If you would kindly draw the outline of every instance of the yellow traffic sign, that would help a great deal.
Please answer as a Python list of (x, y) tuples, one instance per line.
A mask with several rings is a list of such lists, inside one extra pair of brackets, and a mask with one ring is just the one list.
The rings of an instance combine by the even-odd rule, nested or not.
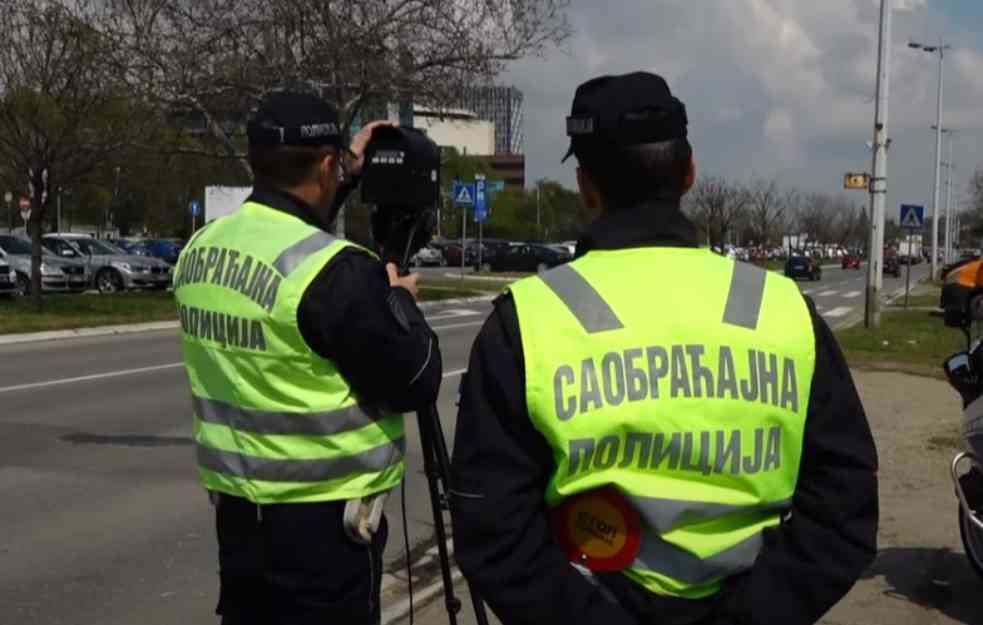
[(844, 181), (844, 188), (848, 190), (863, 190), (865, 191), (869, 189), (870, 177), (867, 173), (846, 173)]

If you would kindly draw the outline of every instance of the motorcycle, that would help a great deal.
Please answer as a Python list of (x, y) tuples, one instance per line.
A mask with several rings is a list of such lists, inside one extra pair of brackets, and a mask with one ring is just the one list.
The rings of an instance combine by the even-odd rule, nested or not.
[(958, 519), (961, 537), (966, 555), (977, 574), (983, 578), (983, 339), (973, 337), (973, 325), (983, 320), (983, 295), (978, 295), (970, 299), (966, 310), (960, 315), (947, 314), (946, 325), (960, 327), (966, 336), (967, 350), (951, 356), (943, 365), (946, 376), (951, 386), (960, 393), (964, 408), (962, 427), (962, 435), (970, 450), (956, 455), (951, 463), (950, 470), (958, 502)]

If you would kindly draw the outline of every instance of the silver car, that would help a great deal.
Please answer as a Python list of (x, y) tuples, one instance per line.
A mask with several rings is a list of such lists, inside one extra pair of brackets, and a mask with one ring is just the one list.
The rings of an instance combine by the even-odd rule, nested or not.
[[(43, 249), (41, 268), (43, 292), (70, 292), (81, 293), (88, 289), (91, 276), (84, 264), (74, 261), (60, 259)], [(14, 235), (0, 235), (0, 258), (15, 270), (17, 291), (24, 296), (30, 292), (31, 278), (31, 256), (32, 246), (30, 241)]]
[(17, 293), (18, 289), (17, 284), (17, 275), (13, 268), (0, 256), (0, 297), (9, 297)]
[(163, 290), (171, 286), (172, 276), (171, 267), (166, 262), (152, 257), (132, 255), (109, 243), (86, 235), (72, 234), (45, 234), (42, 240), (43, 246), (58, 257), (81, 261), (87, 265), (89, 273), (93, 276), (94, 286), (102, 293), (113, 293), (125, 290), (143, 288)]

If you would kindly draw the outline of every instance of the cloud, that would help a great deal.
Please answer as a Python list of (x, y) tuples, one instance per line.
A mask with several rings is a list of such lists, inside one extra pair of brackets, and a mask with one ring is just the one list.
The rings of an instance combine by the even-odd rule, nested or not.
[[(869, 166), (869, 154), (863, 144), (872, 137), (879, 0), (723, 0), (623, 0), (615, 2), (574, 1), (570, 15), (576, 34), (568, 46), (570, 54), (553, 53), (546, 60), (527, 59), (513, 66), (505, 79), (526, 91), (526, 133), (529, 179), (548, 176), (573, 185), (573, 168), (558, 165), (567, 142), (562, 128), (576, 85), (594, 76), (643, 69), (662, 74), (687, 105), (691, 121), (691, 137), (700, 155), (702, 170), (742, 178), (754, 175), (774, 176), (812, 190), (833, 189), (845, 171)], [(897, 193), (912, 196), (922, 192), (924, 163), (932, 158), (924, 152), (926, 127), (934, 122), (937, 60), (907, 48), (909, 38), (926, 38), (925, 24), (952, 18), (924, 0), (895, 0), (890, 128), (897, 149), (892, 151), (892, 175), (898, 180)], [(983, 41), (967, 19), (967, 31), (956, 34), (962, 43), (947, 59), (947, 123), (960, 124), (968, 136), (983, 130), (978, 104), (983, 95), (983, 56), (976, 49)], [(983, 159), (983, 142), (965, 141), (963, 159)]]

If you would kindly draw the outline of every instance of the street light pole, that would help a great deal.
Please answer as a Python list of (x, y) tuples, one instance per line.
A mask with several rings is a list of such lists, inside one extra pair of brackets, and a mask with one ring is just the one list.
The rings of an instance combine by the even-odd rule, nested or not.
[(952, 181), (954, 164), (952, 159), (953, 145), (953, 137), (951, 133), (949, 135), (949, 146), (947, 167), (946, 194), (945, 212), (946, 220), (946, 228), (944, 240), (945, 247), (944, 256), (946, 264), (952, 262), (951, 237), (951, 213)]
[(865, 323), (866, 328), (878, 328), (880, 324), (880, 293), (882, 286), (882, 273), (885, 209), (887, 188), (888, 108), (889, 99), (891, 26), (892, 22), (893, 0), (881, 0), (880, 15), (878, 61), (873, 149), (872, 179), (870, 185), (871, 200), (870, 259), (868, 263)]
[(916, 42), (910, 42), (908, 47), (929, 53), (938, 55), (939, 61), (938, 89), (937, 98), (936, 147), (934, 185), (934, 196), (932, 218), (931, 268), (933, 280), (937, 274), (938, 266), (938, 252), (937, 248), (938, 240), (939, 209), (941, 192), (941, 169), (943, 122), (944, 63), (945, 51), (952, 48), (942, 40), (938, 46), (931, 46)]

